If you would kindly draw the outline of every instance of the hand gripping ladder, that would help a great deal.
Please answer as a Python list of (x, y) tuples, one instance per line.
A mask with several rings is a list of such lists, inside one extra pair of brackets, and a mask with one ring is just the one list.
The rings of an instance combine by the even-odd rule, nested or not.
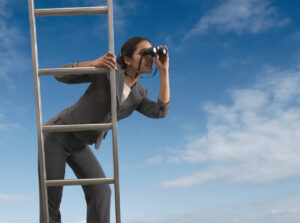
[[(120, 223), (120, 204), (119, 181), (118, 153), (117, 146), (117, 124), (116, 101), (115, 70), (110, 70), (111, 107), (112, 119), (112, 123), (91, 124), (69, 125), (42, 125), (41, 101), (40, 94), (40, 85), (39, 76), (44, 75), (53, 75), (57, 74), (64, 75), (73, 74), (78, 75), (86, 73), (103, 74), (108, 72), (108, 70), (103, 68), (95, 68), (91, 67), (81, 68), (65, 68), (43, 69), (39, 69), (37, 47), (36, 31), (35, 16), (54, 16), (77, 15), (108, 14), (109, 49), (109, 51), (114, 52), (114, 41), (113, 18), (113, 9), (112, 0), (107, 0), (107, 6), (91, 7), (56, 8), (42, 9), (34, 9), (34, 0), (28, 0), (31, 37), (32, 56), (34, 80), (37, 127), (38, 141), (38, 164), (40, 173), (41, 199), (41, 208), (44, 221), (43, 223), (49, 223), (48, 207), (47, 188), (53, 186), (76, 185), (109, 184), (114, 184), (115, 190), (115, 201), (116, 223)], [(97, 130), (102, 130), (105, 129), (112, 129), (113, 148), (114, 178), (102, 178), (80, 179), (54, 180), (47, 180), (46, 176), (43, 132), (59, 132)]]

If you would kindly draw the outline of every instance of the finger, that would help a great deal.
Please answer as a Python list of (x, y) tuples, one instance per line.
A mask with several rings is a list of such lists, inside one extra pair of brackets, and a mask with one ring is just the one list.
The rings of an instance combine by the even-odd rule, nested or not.
[(110, 61), (116, 64), (116, 58), (114, 57), (106, 56), (102, 58), (109, 61)]
[(112, 69), (117, 69), (117, 65), (115, 60), (112, 60), (107, 58), (103, 58), (103, 61), (108, 65), (110, 65), (108, 66)]
[(112, 67), (104, 58), (105, 57), (100, 58), (100, 61), (99, 59), (95, 65), (95, 67), (104, 67), (109, 69), (113, 69), (113, 65)]
[(107, 56), (102, 59), (105, 59), (106, 61), (110, 61), (115, 67), (116, 70), (117, 68), (117, 62), (115, 57), (109, 57)]
[(115, 54), (110, 51), (108, 51), (105, 56), (117, 58), (115, 57), (117, 56), (113, 55)]
[(159, 55), (157, 54), (155, 54), (155, 63), (158, 64), (159, 62)]
[(107, 56), (103, 56), (105, 57), (101, 58), (107, 61), (111, 61), (113, 64), (117, 65), (117, 62), (115, 57)]
[(112, 64), (113, 64), (116, 68), (117, 64), (116, 58), (111, 58), (108, 60), (110, 60)]
[(102, 66), (100, 67), (104, 67), (107, 68), (111, 70), (114, 70), (115, 69), (114, 66), (113, 66), (109, 63), (106, 61), (102, 61)]

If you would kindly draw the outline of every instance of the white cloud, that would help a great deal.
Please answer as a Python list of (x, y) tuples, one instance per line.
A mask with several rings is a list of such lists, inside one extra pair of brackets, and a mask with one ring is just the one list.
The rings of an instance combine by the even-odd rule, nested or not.
[(24, 128), (21, 124), (10, 122), (4, 114), (0, 113), (0, 131), (5, 131), (13, 129), (22, 129)]
[(18, 48), (22, 42), (24, 44), (24, 36), (22, 32), (18, 26), (14, 22), (12, 18), (11, 11), (7, 7), (7, 1), (3, 0), (0, 3), (0, 63), (0, 68), (1, 66), (0, 75), (1, 83), (6, 85), (9, 90), (15, 90), (15, 85), (12, 79), (9, 74), (14, 72), (14, 74), (18, 71), (23, 69), (24, 67), (28, 67), (28, 64), (31, 64), (30, 59), (26, 58), (22, 52)]
[(14, 195), (0, 194), (0, 201), (19, 201), (30, 200), (30, 197), (23, 195)]
[(24, 127), (20, 124), (16, 123), (0, 123), (0, 130), (5, 130), (14, 128), (18, 128), (20, 129)]
[[(137, 12), (136, 9), (138, 6), (138, 2), (134, 1), (129, 1), (122, 4), (119, 3), (119, 1), (113, 1), (113, 6), (114, 22), (113, 20), (115, 32), (116, 34), (117, 32), (120, 36), (120, 33), (124, 33), (126, 31), (126, 27), (129, 25), (127, 20), (126, 17), (133, 14)], [(86, 2), (85, 0), (85, 5), (89, 6), (91, 5), (98, 6), (102, 6), (107, 5), (107, 1), (101, 0), (87, 0)], [(108, 26), (107, 23), (103, 23), (105, 24), (97, 24), (94, 30), (97, 30), (97, 32), (100, 32), (100, 30), (107, 30)]]
[(152, 219), (150, 220), (143, 220), (127, 221), (130, 223), (141, 222), (150, 223), (162, 223), (166, 222), (179, 223), (197, 223), (201, 222), (212, 223), (251, 223), (255, 222), (266, 223), (298, 223), (300, 218), (300, 196), (299, 196), (281, 198), (281, 199), (270, 202), (254, 204), (247, 204), (219, 206), (215, 206), (208, 208), (204, 208), (190, 207), (191, 212), (181, 213), (172, 213), (172, 215), (164, 213), (158, 214), (154, 217), (150, 216), (145, 217), (144, 219)]
[(214, 179), (221, 178), (233, 182), (268, 182), (300, 174), (300, 69), (288, 70), (280, 70), (270, 69), (266, 71), (265, 78), (261, 78), (254, 86), (244, 89), (237, 89), (230, 91), (232, 102), (230, 105), (216, 104), (211, 103), (204, 106), (207, 116), (206, 132), (188, 139), (184, 147), (177, 151), (177, 155), (164, 158), (167, 161), (171, 159), (187, 163), (194, 164), (201, 163), (208, 167), (186, 176), (176, 179), (163, 182), (162, 185), (167, 188), (176, 187), (188, 187), (200, 184)]
[(269, 0), (226, 0), (220, 5), (201, 17), (198, 23), (185, 35), (185, 39), (198, 35), (208, 34), (211, 31), (215, 31), (221, 33), (229, 32), (242, 33), (249, 33), (254, 34), (262, 32), (273, 27), (281, 27), (286, 25), (289, 23), (289, 19), (279, 19), (275, 8), (271, 6)]
[(152, 157), (147, 160), (146, 162), (150, 164), (157, 164), (162, 163), (163, 159), (161, 155), (157, 155), (157, 156)]
[(295, 223), (299, 221), (300, 215), (300, 201), (299, 196), (295, 198), (291, 197), (276, 201), (272, 204), (271, 202), (267, 203), (247, 205), (208, 208), (203, 210), (200, 210), (181, 216), (174, 217), (171, 221), (160, 221), (163, 222), (175, 222), (173, 223), (182, 222), (191, 223), (202, 222), (215, 223), (219, 222), (228, 223), (250, 223), (254, 222), (271, 223), (275, 222), (280, 223)]
[(250, 64), (250, 62), (253, 60), (249, 57), (243, 59), (239, 58), (235, 58), (231, 57), (232, 58), (227, 58), (222, 61), (218, 66), (223, 69), (225, 69), (239, 66), (240, 65), (244, 66)]
[(0, 7), (1, 5), (0, 10), (0, 15), (1, 17), (5, 17), (9, 16), (9, 14), (6, 9), (7, 1), (8, 0), (0, 0)]

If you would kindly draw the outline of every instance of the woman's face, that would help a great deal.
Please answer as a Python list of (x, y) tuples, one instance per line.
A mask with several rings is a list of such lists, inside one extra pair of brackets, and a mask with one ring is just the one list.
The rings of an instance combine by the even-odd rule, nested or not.
[[(137, 71), (139, 64), (139, 63), (141, 56), (141, 52), (145, 49), (152, 47), (151, 43), (145, 40), (142, 41), (136, 45), (136, 49), (133, 54), (132, 57), (132, 58), (127, 57), (125, 63), (126, 61), (127, 66), (127, 70), (133, 72), (131, 73), (135, 73)], [(153, 63), (154, 65), (154, 60), (152, 56), (150, 55), (145, 55), (147, 56), (143, 56), (142, 62), (141, 64), (139, 73), (152, 73)]]

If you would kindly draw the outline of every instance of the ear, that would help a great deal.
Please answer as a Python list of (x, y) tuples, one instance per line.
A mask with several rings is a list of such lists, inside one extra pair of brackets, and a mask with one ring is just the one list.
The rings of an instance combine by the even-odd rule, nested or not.
[(124, 61), (126, 65), (130, 65), (131, 64), (131, 60), (128, 56), (124, 56)]

